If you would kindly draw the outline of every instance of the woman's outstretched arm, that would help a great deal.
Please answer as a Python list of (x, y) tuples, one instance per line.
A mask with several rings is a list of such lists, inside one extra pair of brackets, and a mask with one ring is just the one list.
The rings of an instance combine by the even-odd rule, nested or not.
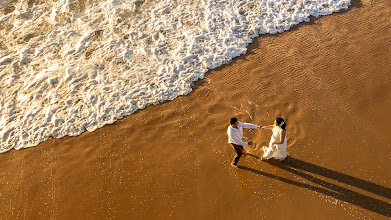
[(273, 125), (265, 126), (260, 125), (259, 128), (262, 129), (273, 129)]

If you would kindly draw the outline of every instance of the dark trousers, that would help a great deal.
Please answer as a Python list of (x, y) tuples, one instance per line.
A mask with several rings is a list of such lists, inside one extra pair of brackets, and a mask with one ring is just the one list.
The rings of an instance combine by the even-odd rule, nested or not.
[(232, 163), (237, 164), (241, 156), (242, 156), (243, 146), (234, 144), (232, 143), (230, 143), (231, 145), (234, 149), (237, 155), (235, 156), (233, 161), (232, 162)]

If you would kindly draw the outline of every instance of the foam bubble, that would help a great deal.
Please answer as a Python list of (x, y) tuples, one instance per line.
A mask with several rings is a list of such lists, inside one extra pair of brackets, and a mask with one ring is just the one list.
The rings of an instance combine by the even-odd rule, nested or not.
[(156, 1), (141, 0), (75, 1), (66, 0), (54, 1), (34, 1), (20, 0), (3, 2), (0, 20), (0, 125), (2, 129), (0, 133), (0, 152), (34, 146), (51, 137), (56, 138), (79, 135), (86, 130), (93, 131), (147, 106), (151, 104), (157, 104), (191, 92), (193, 82), (204, 77), (208, 69), (213, 69), (229, 62), (234, 58), (246, 52), (246, 48), (253, 38), (261, 34), (273, 34), (288, 30), (292, 26), (304, 21), (308, 21), (310, 16), (327, 15), (348, 7), (350, 0), (246, 0), (219, 1), (209, 0), (175, 2), (170, 0)]

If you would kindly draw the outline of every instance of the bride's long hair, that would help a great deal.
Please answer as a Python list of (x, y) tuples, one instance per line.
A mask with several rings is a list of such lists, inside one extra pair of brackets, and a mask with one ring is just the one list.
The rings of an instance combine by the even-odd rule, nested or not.
[(284, 130), (286, 130), (286, 124), (283, 118), (276, 117), (278, 118), (275, 119), (278, 125)]

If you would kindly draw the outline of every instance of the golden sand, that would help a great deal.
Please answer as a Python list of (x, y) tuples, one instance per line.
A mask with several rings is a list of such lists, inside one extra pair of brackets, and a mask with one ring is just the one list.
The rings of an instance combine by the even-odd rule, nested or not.
[[(158, 105), (149, 107), (92, 133), (87, 132), (79, 136), (47, 141), (34, 148), (0, 154), (0, 219), (292, 219), (385, 219), (391, 216), (391, 173), (389, 167), (391, 163), (391, 2), (387, 0), (352, 0), (352, 7), (347, 11), (315, 19), (282, 34), (260, 36), (250, 47), (247, 54), (236, 59), (231, 63), (208, 73), (206, 79), (196, 83), (192, 94)], [(287, 122), (288, 151), (289, 158), (284, 162), (262, 162), (251, 156), (241, 157), (239, 170), (229, 166), (235, 152), (227, 142), (226, 127), (231, 116), (236, 116), (241, 121), (265, 125), (271, 124), (276, 116), (282, 116)], [(271, 135), (270, 131), (246, 130), (244, 136), (260, 145), (267, 145)], [(262, 153), (246, 147), (254, 156)]]

